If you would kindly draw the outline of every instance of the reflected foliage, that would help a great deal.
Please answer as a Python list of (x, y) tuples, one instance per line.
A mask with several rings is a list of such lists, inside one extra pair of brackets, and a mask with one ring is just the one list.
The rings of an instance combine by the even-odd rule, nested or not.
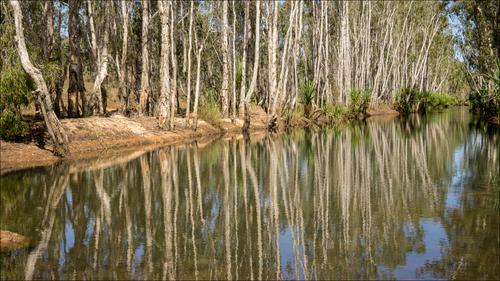
[(296, 130), (284, 135), (269, 135), (259, 140), (248, 141), (237, 138), (221, 140), (203, 146), (195, 143), (157, 149), (108, 165), (88, 165), (83, 169), (62, 165), (46, 169), (26, 171), (1, 176), (1, 227), (36, 239), (32, 248), (1, 254), (2, 279), (44, 278), (50, 279), (326, 279), (424, 278), (499, 279), (499, 245), (498, 187), (500, 135), (467, 125), (470, 117), (464, 109), (443, 114), (416, 116), (412, 119), (361, 123), (345, 129)]

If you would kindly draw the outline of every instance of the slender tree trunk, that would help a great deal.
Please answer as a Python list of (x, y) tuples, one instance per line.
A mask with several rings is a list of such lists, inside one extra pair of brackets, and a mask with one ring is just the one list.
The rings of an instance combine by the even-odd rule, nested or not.
[(236, 57), (236, 12), (235, 1), (233, 0), (232, 3), (232, 9), (233, 13), (232, 14), (233, 18), (232, 29), (232, 69), (233, 67), (232, 76), (232, 93), (231, 112), (231, 116), (232, 122), (235, 122), (236, 116), (236, 78), (237, 74)]
[(128, 111), (128, 99), (127, 82), (126, 84), (127, 78), (127, 66), (128, 44), (128, 37), (129, 7), (128, 1), (121, 1), (120, 5), (122, 17), (122, 30), (123, 28), (122, 35), (122, 51), (120, 63), (119, 88), (119, 93), (121, 97), (120, 110), (122, 113)]
[(260, 46), (260, 1), (255, 1), (256, 8), (255, 23), (255, 31), (256, 37), (255, 35), (254, 62), (252, 75), (252, 79), (249, 88), (248, 92), (246, 94), (244, 102), (244, 111), (245, 117), (244, 124), (243, 129), (242, 127), (243, 132), (248, 132), (250, 128), (250, 108), (249, 104), (252, 96), (255, 91), (257, 84), (257, 79), (259, 62)]
[(171, 91), (170, 84), (169, 62), (170, 54), (170, 37), (169, 39), (170, 29), (169, 25), (170, 23), (168, 5), (166, 1), (159, 1), (158, 4), (161, 20), (161, 44), (160, 67), (160, 93), (158, 105), (159, 113), (159, 127), (164, 129), (165, 124), (169, 125), (168, 118), (170, 111), (170, 107), (171, 105), (169, 100)]
[(197, 114), (198, 112), (198, 107), (200, 92), (200, 78), (201, 60), (201, 56), (204, 45), (202, 43), (198, 50), (196, 58), (197, 64), (196, 75), (195, 96), (193, 113), (194, 123), (194, 128), (195, 132), (197, 130), (198, 120)]
[(243, 44), (242, 67), (240, 93), (240, 98), (238, 108), (239, 113), (240, 117), (243, 117), (244, 109), (243, 110), (246, 91), (246, 79), (247, 69), (246, 71), (247, 63), (247, 51), (250, 29), (250, 1), (245, 1), (244, 21)]
[(80, 4), (80, 0), (69, 0), (69, 48), (70, 56), (69, 54), (68, 75), (68, 106), (67, 111), (68, 117), (79, 117), (78, 106), (78, 96), (81, 100), (82, 115), (86, 115), (85, 109), (86, 105), (85, 90), (83, 74), (83, 68), (81, 60), (80, 43), (80, 38), (81, 34), (80, 29), (80, 21), (78, 11)]
[(190, 4), (190, 8), (189, 29), (189, 43), (187, 57), (187, 83), (186, 90), (187, 88), (186, 120), (186, 126), (189, 126), (190, 119), (190, 115), (191, 93), (191, 65), (192, 43), (192, 32), (193, 20), (194, 6), (194, 2), (193, 0)]
[(278, 42), (278, 28), (277, 24), (278, 16), (278, 2), (270, 1), (268, 4), (269, 9), (268, 14), (268, 23), (269, 27), (268, 34), (268, 51), (269, 49), (268, 58), (268, 98), (267, 111), (271, 114), (271, 118), (268, 122), (268, 127), (274, 128), (276, 124), (276, 119), (274, 107), (272, 106), (277, 98), (277, 82), (276, 71), (277, 67), (276, 62), (277, 62)]
[[(93, 90), (91, 97), (90, 106), (93, 114), (97, 114), (104, 115), (106, 110), (103, 96), (107, 95), (106, 94), (104, 89), (104, 92), (102, 85), (108, 74), (107, 70), (108, 64), (108, 51), (109, 35), (109, 31), (110, 3), (112, 2), (107, 2), (103, 5), (105, 5), (104, 17), (102, 23), (103, 33), (103, 37), (101, 45), (98, 44), (97, 39), (93, 48), (97, 50), (97, 58), (98, 56), (96, 71), (96, 77), (94, 81)], [(93, 14), (92, 7), (89, 1), (89, 15)], [(91, 37), (96, 37), (94, 33)], [(90, 15), (89, 20), (93, 18)], [(91, 20), (91, 26), (93, 23)]]
[(53, 143), (54, 147), (54, 154), (58, 156), (65, 156), (69, 154), (68, 139), (61, 124), (52, 109), (52, 104), (45, 81), (39, 69), (35, 68), (31, 62), (28, 54), (24, 37), (24, 32), (22, 24), (22, 15), (20, 6), (18, 1), (12, 0), (10, 2), (14, 13), (15, 29), (16, 31), (15, 38), (17, 45), (18, 53), (24, 70), (28, 73), (35, 83), (36, 87), (36, 97), (43, 114), (44, 120)]
[(222, 1), (223, 8), (222, 15), (223, 19), (222, 34), (222, 49), (223, 63), (222, 82), (220, 100), (222, 115), (226, 118), (228, 115), (228, 102), (229, 74), (228, 70), (229, 58), (229, 54), (228, 50), (229, 46), (228, 41), (228, 31), (229, 27), (228, 18), (228, 1)]
[(141, 82), (141, 87), (139, 101), (139, 114), (144, 115), (148, 114), (148, 101), (150, 97), (149, 70), (150, 66), (149, 59), (149, 8), (150, 0), (142, 0), (142, 33), (141, 37), (142, 53), (142, 59)]
[(171, 101), (170, 102), (170, 113), (169, 120), (170, 124), (169, 127), (172, 131), (174, 128), (174, 124), (175, 112), (177, 108), (179, 108), (178, 102), (177, 79), (177, 60), (176, 56), (175, 35), (175, 28), (174, 30), (175, 22), (175, 9), (176, 1), (172, 1), (170, 4), (170, 41), (171, 39), (170, 46), (172, 71), (171, 89), (172, 89), (170, 96)]

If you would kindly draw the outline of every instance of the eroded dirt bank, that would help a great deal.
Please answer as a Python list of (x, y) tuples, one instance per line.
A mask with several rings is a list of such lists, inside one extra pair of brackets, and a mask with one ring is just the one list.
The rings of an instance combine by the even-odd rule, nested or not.
[[(70, 156), (63, 158), (53, 156), (50, 140), (46, 134), (41, 137), (41, 144), (29, 143), (19, 143), (0, 141), (0, 174), (31, 167), (46, 166), (62, 161), (69, 161), (76, 162), (84, 159), (116, 157), (125, 153), (138, 150), (148, 150), (158, 146), (195, 141), (203, 142), (227, 134), (240, 134), (244, 121), (237, 118), (234, 123), (229, 119), (222, 119), (212, 124), (200, 120), (196, 131), (186, 126), (184, 118), (175, 118), (175, 131), (160, 130), (157, 125), (157, 119), (153, 117), (147, 117), (127, 118), (120, 115), (113, 115), (109, 117), (97, 117), (70, 119), (61, 120), (69, 139)], [(251, 133), (266, 132), (267, 116), (262, 109), (253, 109), (251, 116)], [(385, 109), (381, 110), (372, 110), (368, 115), (375, 116), (396, 116), (393, 110)], [(295, 127), (303, 127), (311, 123), (308, 119), (296, 121)], [(321, 124), (328, 120), (319, 120)]]
[[(186, 126), (185, 119), (175, 118), (175, 127), (173, 131), (160, 130), (157, 125), (157, 119), (153, 117), (126, 118), (120, 115), (114, 115), (110, 117), (96, 117), (61, 120), (69, 139), (70, 155), (63, 159), (56, 157), (52, 154), (52, 146), (48, 137), (43, 135), (42, 145), (33, 143), (20, 143), (0, 141), (0, 170), (1, 174), (11, 171), (25, 168), (49, 165), (64, 160), (78, 160), (99, 157), (106, 157), (132, 150), (151, 148), (158, 146), (203, 139), (212, 138), (226, 134), (235, 134), (240, 132), (244, 121), (237, 119), (235, 123), (228, 119), (223, 119), (212, 125), (200, 119), (196, 131)], [(252, 121), (251, 131), (265, 131), (265, 119), (259, 116), (253, 116)]]

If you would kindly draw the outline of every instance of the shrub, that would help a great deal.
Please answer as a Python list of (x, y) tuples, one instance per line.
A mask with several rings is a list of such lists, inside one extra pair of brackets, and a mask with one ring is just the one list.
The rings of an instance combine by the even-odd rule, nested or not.
[(26, 136), (29, 132), (28, 127), (21, 115), (21, 106), (28, 106), (30, 94), (34, 88), (31, 80), (23, 70), (18, 66), (14, 66), (12, 67), (3, 67), (0, 76), (0, 138), (9, 141), (14, 140), (18, 140)]
[(21, 115), (12, 111), (8, 109), (3, 109), (0, 113), (0, 138), (7, 141), (15, 141), (20, 140), (28, 135), (29, 129), (25, 121), (23, 120)]
[(350, 94), (351, 96), (351, 103), (349, 107), (349, 112), (351, 116), (355, 118), (360, 116), (364, 116), (365, 115), (369, 105), (371, 93), (367, 90), (363, 90), (353, 89)]
[(213, 123), (222, 117), (222, 116), (219, 110), (217, 96), (214, 91), (210, 89), (207, 92), (203, 97), (201, 104), (200, 102), (199, 114), (198, 114), (200, 118), (210, 123)]
[(500, 116), (500, 70), (496, 70), (493, 75), (487, 77), (492, 85), (491, 89), (485, 86), (477, 91), (471, 92), (468, 96), (468, 101), (472, 111), (479, 114), (484, 117), (488, 118), (496, 116)]
[(331, 105), (325, 105), (323, 108), (324, 113), (330, 118), (333, 119), (341, 119), (345, 117), (348, 112), (348, 109), (345, 107), (337, 104), (333, 105), (329, 104)]
[(396, 96), (394, 106), (397, 111), (404, 115), (406, 115), (410, 113), (415, 111), (415, 107), (417, 106), (419, 98), (419, 93), (416, 89), (406, 88), (402, 88)]
[(308, 80), (303, 84), (301, 88), (302, 98), (302, 102), (304, 106), (304, 113), (305, 117), (309, 117), (313, 100), (316, 94), (316, 90), (314, 85), (314, 81)]
[(431, 110), (437, 110), (460, 104), (460, 102), (458, 98), (448, 94), (440, 92), (421, 92), (415, 89), (407, 88), (402, 88), (396, 96), (395, 101), (395, 109), (404, 115), (414, 112), (423, 112)]
[(425, 109), (441, 109), (446, 108), (450, 106), (457, 105), (459, 104), (458, 98), (455, 97), (445, 93), (439, 92), (426, 92), (428, 93), (424, 93), (425, 97), (425, 102), (423, 105)]

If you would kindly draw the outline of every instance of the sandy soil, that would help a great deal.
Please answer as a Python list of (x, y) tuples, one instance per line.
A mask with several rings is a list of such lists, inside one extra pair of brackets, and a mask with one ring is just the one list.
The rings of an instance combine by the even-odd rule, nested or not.
[[(160, 130), (157, 125), (157, 119), (153, 117), (145, 117), (129, 118), (116, 114), (109, 117), (96, 117), (69, 119), (61, 120), (69, 139), (70, 155), (63, 159), (56, 157), (52, 154), (52, 147), (50, 139), (46, 132), (39, 133), (37, 142), (21, 143), (0, 141), (0, 175), (12, 171), (32, 167), (50, 165), (60, 161), (73, 161), (94, 158), (110, 157), (132, 151), (148, 149), (164, 145), (186, 142), (197, 140), (201, 141), (225, 135), (240, 134), (243, 124), (243, 120), (237, 118), (234, 123), (229, 119), (220, 119), (212, 125), (200, 119), (196, 131), (186, 126), (184, 118), (175, 118), (175, 127), (173, 131)], [(266, 131), (267, 115), (259, 108), (252, 109), (251, 133)], [(39, 127), (44, 127), (41, 121), (32, 126)]]
[[(153, 117), (144, 117), (128, 118), (118, 114), (114, 114), (109, 117), (97, 117), (66, 119), (61, 120), (69, 139), (70, 155), (64, 158), (59, 158), (53, 155), (51, 141), (44, 129), (43, 121), (39, 121), (31, 125), (39, 130), (35, 134), (37, 140), (30, 143), (21, 143), (0, 141), (0, 175), (13, 171), (33, 167), (50, 165), (62, 161), (71, 161), (73, 166), (80, 162), (83, 164), (89, 159), (105, 160), (123, 157), (127, 153), (145, 151), (161, 146), (196, 141), (199, 146), (221, 136), (226, 135), (232, 136), (241, 134), (243, 119), (236, 119), (234, 123), (229, 119), (221, 119), (211, 125), (200, 119), (197, 131), (185, 126), (185, 118), (175, 118), (175, 131), (160, 130), (157, 125), (157, 119)], [(252, 107), (250, 135), (262, 135), (266, 133), (268, 116), (260, 107)], [(395, 117), (399, 114), (388, 106), (380, 105), (370, 106), (367, 115), (372, 119)], [(310, 120), (304, 118), (295, 121), (292, 127), (305, 127), (313, 124), (330, 122), (327, 118), (318, 117), (314, 123)]]
[(7, 250), (16, 249), (16, 248), (28, 246), (30, 242), (29, 239), (22, 235), (12, 232), (8, 231), (0, 230), (0, 250)]

